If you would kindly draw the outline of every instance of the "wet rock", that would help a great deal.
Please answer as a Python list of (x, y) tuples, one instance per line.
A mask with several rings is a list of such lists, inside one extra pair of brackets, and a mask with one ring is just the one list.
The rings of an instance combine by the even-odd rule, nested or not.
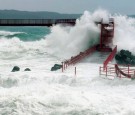
[(55, 71), (62, 68), (62, 65), (58, 64), (55, 64), (51, 69), (51, 71)]
[(32, 71), (28, 68), (27, 68), (23, 71)]
[(21, 69), (17, 66), (14, 66), (11, 72), (21, 71), (19, 70)]
[(117, 63), (120, 64), (126, 64), (135, 65), (135, 57), (130, 51), (126, 50), (122, 50), (116, 54), (115, 58)]

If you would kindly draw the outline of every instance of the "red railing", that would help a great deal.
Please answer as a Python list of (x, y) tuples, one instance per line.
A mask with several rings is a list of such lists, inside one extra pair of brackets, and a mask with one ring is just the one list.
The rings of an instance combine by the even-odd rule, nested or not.
[(106, 66), (106, 68), (102, 67), (99, 68), (99, 75), (102, 75), (108, 77), (109, 76), (114, 77), (118, 76), (116, 77), (123, 78), (135, 78), (135, 67), (127, 65), (128, 66), (119, 65), (119, 66), (116, 64), (112, 65)]
[(129, 65), (125, 66), (119, 66), (116, 64), (115, 63), (116, 75), (121, 78), (122, 77), (132, 78), (135, 77), (135, 68), (134, 67)]
[(77, 55), (73, 57), (70, 58), (70, 59), (63, 62), (62, 63), (62, 71), (66, 69), (68, 66), (73, 65), (77, 63), (81, 60), (85, 58), (87, 56), (91, 54), (96, 50), (96, 46), (94, 46), (88, 49), (83, 52), (81, 52)]
[(102, 75), (107, 77), (108, 76), (115, 77), (116, 75), (116, 73), (114, 65), (110, 66), (107, 66), (104, 70), (104, 67), (99, 67), (99, 75)]
[(112, 60), (114, 57), (117, 51), (117, 46), (116, 46), (107, 58), (104, 62), (103, 64), (104, 68), (105, 69), (107, 65), (111, 60), (112, 62)]

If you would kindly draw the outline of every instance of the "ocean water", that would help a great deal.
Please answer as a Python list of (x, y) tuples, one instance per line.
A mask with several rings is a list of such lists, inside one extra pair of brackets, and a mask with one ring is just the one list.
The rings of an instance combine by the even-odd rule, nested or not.
[[(82, 61), (74, 66), (69, 67), (67, 70), (62, 73), (61, 70), (55, 71), (50, 71), (51, 67), (56, 63), (61, 64), (62, 61), (71, 57), (99, 42), (100, 28), (99, 26), (95, 25), (94, 21), (97, 21), (103, 18), (106, 23), (109, 17), (114, 17), (115, 21), (115, 34), (113, 44), (118, 45), (118, 50), (123, 49), (127, 49), (135, 53), (135, 36), (135, 19), (120, 15), (114, 14), (116, 15), (110, 16), (111, 14), (104, 10), (98, 10), (92, 13), (85, 10), (84, 14), (80, 18), (76, 20), (76, 24), (74, 27), (70, 26), (56, 25), (50, 28), (46, 27), (0, 27), (0, 115), (135, 115), (135, 108), (134, 110), (135, 103), (135, 81), (128, 79), (119, 79), (114, 76), (113, 79), (103, 78), (99, 76), (99, 66), (102, 66), (102, 62), (107, 57), (103, 54), (96, 53), (90, 57)], [(20, 66), (20, 72), (10, 72), (14, 66)], [(74, 75), (74, 70), (75, 66), (77, 69), (77, 76)], [(32, 71), (24, 71), (25, 68), (30, 68)]]

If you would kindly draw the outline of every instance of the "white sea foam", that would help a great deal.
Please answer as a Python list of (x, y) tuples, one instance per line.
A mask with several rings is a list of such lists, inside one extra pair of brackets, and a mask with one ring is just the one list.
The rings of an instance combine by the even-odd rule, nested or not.
[(114, 44), (118, 45), (118, 48), (119, 50), (124, 49), (129, 50), (134, 53), (135, 53), (135, 44), (134, 46), (135, 42), (135, 20), (134, 18), (130, 18), (126, 16), (118, 15), (116, 15), (114, 16), (115, 20), (115, 29)]
[(19, 34), (27, 34), (24, 32), (16, 32), (4, 31), (0, 31), (0, 36), (6, 36)]
[[(85, 11), (83, 16), (76, 20), (76, 25), (73, 27), (67, 26), (69, 27), (64, 27), (60, 25), (53, 26), (51, 29), (51, 35), (50, 33), (47, 37), (46, 35), (46, 41), (49, 46), (50, 48), (51, 46), (51, 50), (49, 50), (49, 52), (58, 56), (60, 56), (68, 58), (73, 55), (75, 55), (79, 53), (77, 52), (83, 51), (95, 44), (97, 44), (99, 41), (99, 35), (100, 31), (99, 27), (95, 24), (96, 19), (98, 18), (99, 20), (103, 19), (98, 15), (97, 11), (96, 13), (92, 15), (87, 11)], [(96, 17), (97, 16), (99, 17)]]
[(130, 17), (119, 15), (118, 14), (112, 15), (108, 12), (104, 10), (98, 10), (93, 13), (86, 11), (84, 13), (80, 18), (76, 20), (76, 25), (73, 27), (64, 27), (60, 25), (53, 26), (51, 29), (51, 34), (50, 34), (47, 36), (46, 37), (47, 44), (48, 44), (50, 48), (49, 52), (58, 56), (65, 57), (63, 58), (68, 58), (72, 56), (77, 54), (78, 52), (83, 51), (94, 44), (97, 44), (99, 41), (100, 31), (100, 27), (96, 25), (95, 26), (95, 22), (100, 21), (103, 19), (103, 22), (106, 23), (108, 22), (110, 17), (113, 17), (115, 22), (115, 31), (114, 35), (113, 44), (118, 46), (118, 50), (125, 49), (132, 51), (134, 54), (135, 52), (135, 45), (134, 47), (135, 41), (135, 19)]
[[(94, 23), (94, 21), (97, 21), (103, 17), (108, 17), (111, 15), (106, 11), (99, 10), (93, 13), (85, 12), (81, 18), (77, 20), (77, 23), (75, 27), (64, 27), (59, 25), (52, 27), (51, 32), (46, 38), (38, 41), (33, 41), (25, 42), (18, 39), (20, 38), (14, 37), (12, 39), (8, 39), (5, 37), (0, 38), (0, 114), (13, 115), (79, 115), (135, 115), (135, 108), (134, 110), (135, 103), (135, 92), (134, 88), (135, 84), (135, 81), (128, 79), (120, 79), (116, 78), (112, 80), (104, 79), (99, 76), (99, 68), (102, 64), (103, 59), (101, 59), (100, 55), (95, 55), (96, 58), (90, 57), (85, 60), (77, 65), (77, 76), (74, 75), (74, 66), (72, 66), (63, 73), (60, 70), (52, 72), (50, 70), (52, 66), (56, 63), (60, 63), (60, 59), (56, 57), (56, 55), (61, 57), (65, 57), (71, 54), (75, 54), (89, 47), (89, 42), (98, 37), (100, 30)], [(128, 18), (124, 16), (114, 15), (115, 21), (115, 35), (114, 44), (117, 44), (119, 49), (125, 48), (133, 50), (134, 46), (130, 46), (131, 42), (135, 43), (133, 38), (134, 34), (134, 19)], [(14, 65), (20, 66), (20, 71), (12, 73), (11, 71)], [(24, 72), (24, 69), (28, 67), (32, 70), (29, 72)], [(105, 22), (107, 22), (107, 18), (105, 18)], [(127, 32), (124, 37), (123, 34)]]

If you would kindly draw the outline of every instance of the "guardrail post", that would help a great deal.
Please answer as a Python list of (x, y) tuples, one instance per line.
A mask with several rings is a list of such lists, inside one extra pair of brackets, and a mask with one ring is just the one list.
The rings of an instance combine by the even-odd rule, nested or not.
[(128, 78), (129, 76), (129, 64), (128, 66)]
[(75, 77), (76, 75), (76, 66), (75, 68)]
[(63, 71), (63, 67), (64, 69), (63, 65), (64, 66), (62, 61), (62, 73)]
[(120, 79), (121, 77), (121, 72), (120, 74)]
[(107, 66), (106, 68), (106, 78), (107, 76)]
[(99, 68), (99, 75), (101, 75), (101, 65)]
[(68, 66), (68, 63), (66, 63), (65, 68), (66, 70)]
[(99, 77), (101, 73), (100, 71), (101, 67), (99, 67)]
[(63, 68), (65, 71), (65, 67), (66, 63), (64, 62)]

